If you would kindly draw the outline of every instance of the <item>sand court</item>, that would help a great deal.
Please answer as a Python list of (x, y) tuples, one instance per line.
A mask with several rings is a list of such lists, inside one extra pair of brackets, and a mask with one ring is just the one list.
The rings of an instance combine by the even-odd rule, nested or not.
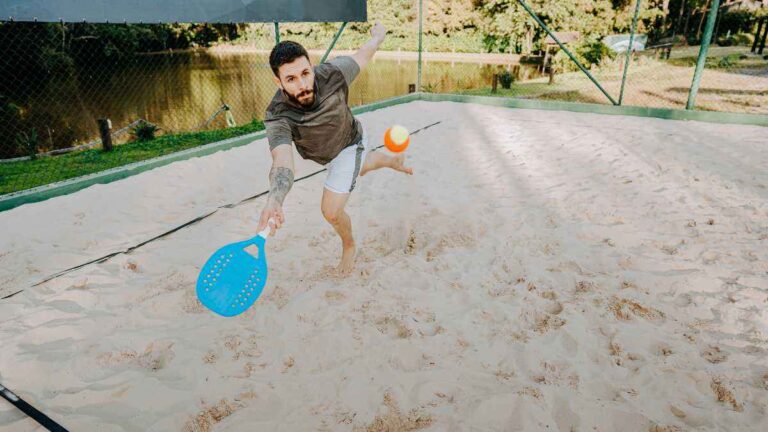
[[(253, 236), (265, 197), (226, 207), (268, 188), (269, 153), (266, 141), (175, 163), (119, 181), (0, 213), (0, 298), (18, 292), (0, 302), (0, 381), (70, 430), (127, 431), (407, 431), (604, 431), (761, 430), (768, 414), (768, 128), (622, 116), (503, 108), (461, 103), (416, 101), (360, 115), (374, 141), (396, 122), (414, 130), (433, 124), (412, 137), (407, 153), (413, 177), (383, 170), (361, 177), (348, 206), (359, 251), (355, 272), (343, 279), (330, 274), (339, 257), (339, 240), (319, 211), (324, 173), (296, 182), (284, 205), (286, 224), (267, 244), (270, 279), (256, 305), (238, 317), (222, 318), (205, 309), (194, 296), (199, 269), (216, 247)], [(131, 251), (34, 285), (60, 271), (133, 246), (212, 211), (209, 217)], [(0, 404), (0, 431), (44, 430), (4, 400)], [(296, 178), (323, 168), (296, 155)]]

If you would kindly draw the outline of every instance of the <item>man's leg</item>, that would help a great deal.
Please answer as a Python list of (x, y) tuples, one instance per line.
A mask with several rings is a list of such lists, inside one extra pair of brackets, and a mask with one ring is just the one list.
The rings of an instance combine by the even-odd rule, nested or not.
[(341, 261), (337, 269), (342, 274), (347, 274), (351, 272), (354, 266), (355, 253), (356, 249), (352, 233), (352, 227), (350, 218), (344, 209), (350, 195), (349, 193), (337, 193), (324, 188), (321, 204), (321, 210), (324, 217), (333, 227), (342, 240), (342, 254)]
[(402, 153), (394, 156), (390, 156), (382, 152), (370, 151), (367, 155), (363, 165), (360, 170), (359, 176), (364, 176), (367, 172), (382, 168), (390, 168), (410, 175), (414, 174), (412, 168), (404, 166), (405, 159), (405, 155)]

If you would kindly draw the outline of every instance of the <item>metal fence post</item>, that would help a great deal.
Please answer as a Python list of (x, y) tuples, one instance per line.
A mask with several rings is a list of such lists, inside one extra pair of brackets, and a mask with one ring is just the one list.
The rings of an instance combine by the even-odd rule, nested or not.
[(274, 22), (274, 23), (275, 43), (278, 44), (280, 43), (280, 39), (279, 24), (278, 22)]
[(526, 11), (547, 33), (580, 69), (598, 88), (609, 100), (614, 105), (618, 105), (615, 99), (608, 94), (607, 92), (594, 77), (575, 57), (536, 14), (527, 4), (524, 0), (517, 0), (518, 2)]
[(421, 92), (422, 82), (422, 26), (423, 16), (422, 12), (423, 0), (419, 0), (419, 10), (418, 17), (419, 21), (418, 26), (418, 60), (417, 83), (417, 91)]
[(633, 52), (633, 48), (635, 33), (637, 28), (637, 24), (640, 7), (642, 0), (637, 0), (633, 20), (632, 22), (630, 38), (628, 48), (626, 54), (625, 65), (623, 73), (619, 99), (618, 105), (622, 105), (623, 101), (626, 79), (630, 63), (631, 56)]
[(710, 45), (714, 27), (720, 4), (720, 0), (713, 0), (708, 16), (704, 33), (702, 40), (694, 75), (686, 107), (687, 111), (693, 109), (695, 105), (695, 99), (699, 89), (701, 78), (705, 64), (708, 50)]
[(332, 50), (335, 46), (340, 36), (344, 30), (347, 24), (347, 22), (343, 22), (343, 23), (335, 35), (330, 45), (323, 56), (320, 62), (320, 63), (324, 63)]

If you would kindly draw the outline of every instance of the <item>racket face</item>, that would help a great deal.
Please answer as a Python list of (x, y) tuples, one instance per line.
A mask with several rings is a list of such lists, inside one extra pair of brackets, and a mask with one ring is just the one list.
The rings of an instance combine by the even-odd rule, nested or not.
[(217, 314), (227, 317), (239, 315), (249, 308), (256, 300), (262, 292), (267, 280), (267, 266), (264, 248), (264, 239), (259, 236), (247, 241), (230, 244), (219, 249), (210, 257), (201, 270), (197, 281), (196, 290), (198, 298), (203, 305)]

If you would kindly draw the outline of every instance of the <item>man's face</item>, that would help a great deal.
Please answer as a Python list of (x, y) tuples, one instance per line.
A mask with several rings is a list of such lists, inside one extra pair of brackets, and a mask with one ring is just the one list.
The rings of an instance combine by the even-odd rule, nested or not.
[(284, 64), (280, 66), (278, 72), (279, 76), (275, 78), (276, 82), (283, 90), (292, 101), (304, 107), (309, 107), (315, 102), (314, 85), (314, 71), (309, 61), (306, 57), (302, 56), (289, 63)]

